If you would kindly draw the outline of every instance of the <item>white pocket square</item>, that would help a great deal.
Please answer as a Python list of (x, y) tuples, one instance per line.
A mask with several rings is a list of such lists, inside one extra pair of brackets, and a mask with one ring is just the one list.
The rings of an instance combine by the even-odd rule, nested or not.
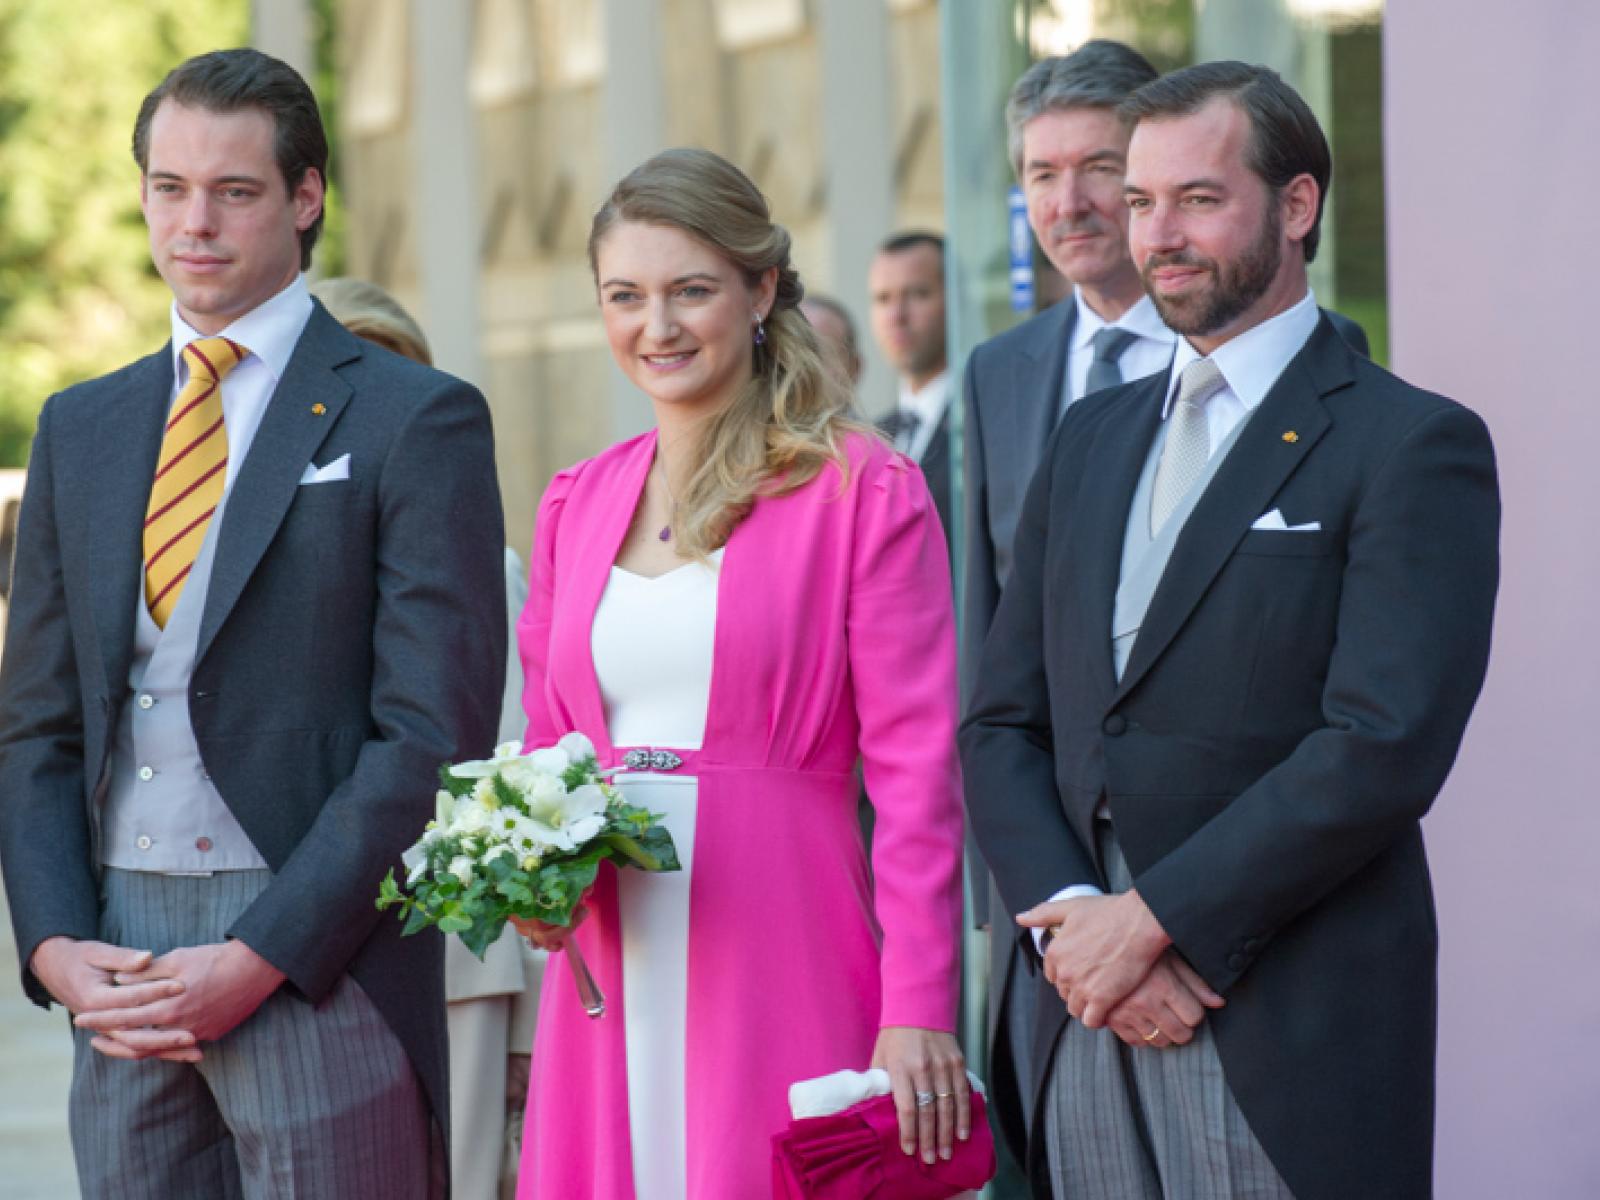
[(314, 463), (308, 464), (299, 481), (300, 485), (318, 484), (349, 479), (351, 455), (347, 453), (318, 468)]
[(1321, 527), (1319, 520), (1295, 525), (1288, 525), (1279, 509), (1274, 508), (1257, 519), (1251, 526), (1252, 530), (1266, 531), (1309, 532), (1320, 531)]

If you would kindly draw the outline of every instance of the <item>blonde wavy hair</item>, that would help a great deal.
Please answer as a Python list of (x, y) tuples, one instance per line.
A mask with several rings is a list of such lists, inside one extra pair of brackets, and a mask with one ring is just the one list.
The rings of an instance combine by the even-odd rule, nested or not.
[(419, 325), (391, 294), (376, 284), (352, 277), (335, 277), (316, 281), (309, 289), (324, 305), (332, 316), (353, 334), (425, 365), (433, 365), (428, 343)]
[(876, 432), (854, 416), (852, 394), (826, 365), (816, 333), (798, 307), (805, 291), (790, 258), (791, 235), (773, 221), (765, 197), (747, 176), (724, 158), (705, 150), (679, 148), (660, 153), (627, 174), (594, 217), (588, 243), (589, 262), (598, 282), (598, 249), (609, 231), (621, 222), (674, 226), (716, 251), (739, 270), (752, 290), (767, 269), (778, 269), (775, 301), (765, 321), (765, 343), (752, 346), (752, 377), (729, 404), (705, 421), (692, 457), (698, 464), (677, 498), (671, 529), (681, 554), (701, 560), (724, 544), (759, 496), (784, 494), (803, 486), (832, 463), (847, 477), (846, 434)]

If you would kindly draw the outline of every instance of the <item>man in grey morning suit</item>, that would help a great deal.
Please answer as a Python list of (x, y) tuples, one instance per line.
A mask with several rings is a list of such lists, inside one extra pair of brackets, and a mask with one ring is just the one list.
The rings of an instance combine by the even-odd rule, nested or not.
[(1012, 573), (983, 656), (961, 744), (972, 822), (997, 881), (1063, 1004), (1039, 1019), (1052, 1069), (1036, 1109), (1029, 1161), (1037, 1187), (1069, 1200), (1136, 1197), (1410, 1200), (1431, 1194), (1436, 932), (1419, 822), (1447, 776), (1485, 672), (1497, 577), (1498, 497), (1492, 448), (1482, 422), (1461, 406), (1406, 385), (1352, 352), (1317, 309), (1305, 282), (1331, 169), (1326, 141), (1306, 104), (1267, 69), (1213, 62), (1144, 86), (1124, 109), (1136, 120), (1127, 165), (1131, 252), (1168, 324), (1183, 334), (1170, 372), (1085, 399), (1063, 418), (1023, 504)]
[(0, 682), (0, 850), (28, 995), (77, 1014), (71, 1130), (85, 1196), (160, 1199), (251, 1196), (423, 1197), (444, 1194), (445, 1045), (442, 945), (436, 935), (400, 940), (398, 923), (373, 910), (378, 881), (429, 818), (439, 764), (488, 749), (496, 728), (505, 646), (501, 516), (487, 407), (472, 387), (353, 338), (307, 295), (302, 275), (321, 224), (328, 150), (312, 93), (289, 67), (254, 51), (237, 49), (185, 62), (144, 101), (133, 140), (153, 258), (174, 296), (171, 343), (143, 361), (50, 398), (40, 417), (18, 537), (16, 579)]
[[(1088, 392), (1166, 369), (1176, 341), (1146, 296), (1126, 246), (1127, 211), (1122, 183), (1129, 128), (1115, 107), (1157, 74), (1139, 53), (1114, 41), (1093, 40), (1066, 57), (1040, 60), (1018, 79), (1007, 104), (1006, 119), (1012, 163), (1026, 198), (1029, 222), (1046, 257), (1074, 285), (1075, 293), (1028, 321), (978, 346), (969, 358), (964, 383), (966, 569), (964, 578), (963, 679), (969, 692), (1002, 586), (1009, 575), (1013, 534), (1027, 483), (1060, 415)], [(990, 939), (990, 1103), (1013, 1159), (1022, 1161), (1035, 1074), (1030, 1056), (1036, 991), (1006, 919)], [(973, 894), (987, 899), (979, 920), (1005, 911), (977, 860)], [(1006, 1163), (998, 1189), (1014, 1195), (1022, 1188), (1014, 1166)]]

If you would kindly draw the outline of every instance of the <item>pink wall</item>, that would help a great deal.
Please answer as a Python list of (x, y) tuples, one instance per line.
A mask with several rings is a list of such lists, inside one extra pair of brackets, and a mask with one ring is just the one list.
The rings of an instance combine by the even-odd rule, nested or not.
[(1489, 0), (1399, 0), (1387, 7), (1385, 30), (1386, 150), (1393, 357), (1399, 375), (1470, 405), (1489, 421), (1498, 450), (1505, 516), (1497, 629), (1490, 674), (1454, 777), (1427, 824), (1442, 934), (1438, 1179), (1439, 1200), (1593, 1200), (1600, 1195), (1600, 677), (1600, 104), (1593, 64), (1600, 60), (1600, 7), (1591, 0), (1549, 0), (1516, 6)]

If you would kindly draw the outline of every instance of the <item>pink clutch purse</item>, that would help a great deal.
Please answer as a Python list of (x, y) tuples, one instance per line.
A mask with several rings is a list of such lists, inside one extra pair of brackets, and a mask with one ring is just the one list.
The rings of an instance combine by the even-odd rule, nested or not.
[(996, 1157), (983, 1096), (972, 1094), (972, 1129), (969, 1141), (954, 1141), (952, 1158), (928, 1164), (901, 1151), (898, 1121), (892, 1095), (878, 1096), (831, 1115), (792, 1120), (788, 1129), (772, 1138), (772, 1189), (775, 1200), (943, 1200), (982, 1186), (996, 1173)]

